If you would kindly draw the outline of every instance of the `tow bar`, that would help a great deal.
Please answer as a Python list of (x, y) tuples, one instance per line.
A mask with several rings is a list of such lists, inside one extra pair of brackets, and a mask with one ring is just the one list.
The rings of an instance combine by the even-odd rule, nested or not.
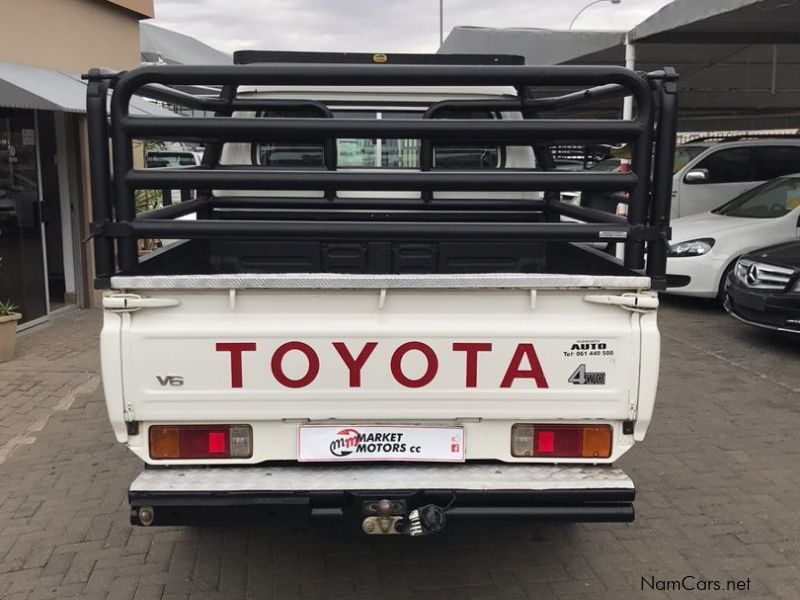
[(454, 502), (455, 496), (447, 507), (442, 507), (432, 504), (428, 504), (407, 512), (407, 506), (405, 500), (396, 500), (382, 499), (378, 501), (367, 501), (363, 503), (363, 511), (366, 516), (362, 523), (362, 530), (369, 535), (408, 535), (416, 537), (438, 533), (442, 531), (447, 523), (445, 513)]

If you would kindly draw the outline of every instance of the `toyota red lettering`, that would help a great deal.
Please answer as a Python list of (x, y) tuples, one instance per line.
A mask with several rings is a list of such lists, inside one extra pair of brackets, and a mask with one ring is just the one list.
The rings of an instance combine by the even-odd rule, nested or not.
[[(404, 342), (393, 349), (389, 355), (388, 364), (379, 358), (372, 358), (379, 346), (378, 342), (373, 341), (365, 342), (356, 350), (343, 341), (335, 341), (331, 343), (337, 357), (336, 368), (342, 368), (350, 388), (360, 388), (367, 363), (373, 369), (387, 369), (396, 383), (403, 387), (416, 389), (427, 386), (436, 379), (440, 369), (440, 359), (432, 345), (419, 341)], [(478, 387), (480, 366), (482, 361), (502, 361), (504, 367), (502, 380), (493, 384), (501, 388), (511, 388), (520, 380), (532, 380), (536, 388), (548, 389), (548, 382), (533, 343), (518, 343), (511, 355), (491, 356), (498, 353), (491, 342), (453, 342), (451, 348), (453, 353), (463, 354), (463, 379), (465, 388), (474, 389)], [(322, 367), (320, 355), (311, 345), (300, 341), (292, 341), (281, 344), (274, 350), (269, 361), (271, 374), (276, 382), (287, 388), (304, 388), (314, 383)], [(229, 352), (229, 363), (231, 388), (242, 388), (245, 382), (242, 353), (257, 351), (256, 342), (242, 342), (234, 343), (220, 342), (215, 344), (217, 352)], [(291, 352), (301, 352), (306, 362), (302, 376), (290, 377), (284, 369), (284, 361)], [(424, 363), (424, 370), (415, 376), (404, 370), (404, 359), (413, 355)]]
[(361, 386), (361, 371), (365, 363), (377, 346), (377, 342), (367, 342), (355, 359), (344, 342), (333, 342), (333, 345), (337, 352), (344, 362), (349, 371), (349, 384), (351, 388), (356, 388)]
[[(314, 350), (307, 344), (297, 341), (292, 341), (284, 344), (277, 348), (271, 360), (271, 370), (274, 377), (281, 385), (291, 388), (299, 388), (304, 387), (312, 383), (318, 374), (320, 367), (319, 357)], [(293, 379), (287, 376), (283, 369), (283, 360), (286, 354), (292, 351), (299, 351), (306, 355), (308, 362), (308, 367), (305, 375), (297, 379)]]

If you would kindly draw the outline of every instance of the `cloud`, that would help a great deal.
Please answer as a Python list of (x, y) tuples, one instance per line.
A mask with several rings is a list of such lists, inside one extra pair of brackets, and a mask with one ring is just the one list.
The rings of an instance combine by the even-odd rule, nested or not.
[[(320, 51), (405, 52), (434, 52), (438, 49), (439, 26), (439, 0), (237, 0), (156, 0), (156, 24), (194, 37), (218, 49), (229, 52), (245, 49)], [(444, 0), (445, 35), (455, 26), (566, 28), (576, 14), (589, 0)], [(629, 29), (669, 2), (669, 0), (623, 0), (621, 5), (598, 4), (585, 11), (576, 24), (576, 29)]]

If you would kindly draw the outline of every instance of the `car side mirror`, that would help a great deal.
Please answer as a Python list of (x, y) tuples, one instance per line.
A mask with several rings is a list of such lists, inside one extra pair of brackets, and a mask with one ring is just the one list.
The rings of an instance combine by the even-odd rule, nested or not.
[(710, 176), (708, 169), (700, 168), (690, 170), (685, 176), (683, 180), (687, 183), (695, 183), (693, 184), (709, 182)]

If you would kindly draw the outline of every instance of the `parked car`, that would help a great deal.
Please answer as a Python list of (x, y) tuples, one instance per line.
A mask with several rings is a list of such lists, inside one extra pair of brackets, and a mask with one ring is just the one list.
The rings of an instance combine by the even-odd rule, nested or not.
[[(604, 191), (585, 194), (579, 191), (561, 192), (561, 200), (570, 204), (589, 208), (593, 208), (614, 214), (615, 213), (619, 202), (627, 202), (627, 193), (613, 192)], [(622, 159), (613, 157), (609, 157), (599, 161), (590, 166), (584, 170), (604, 172), (619, 172), (621, 169)]]
[(735, 268), (727, 280), (725, 308), (734, 317), (751, 325), (800, 336), (800, 242), (792, 242), (767, 248), (745, 255), (737, 261)]
[(726, 142), (711, 143), (707, 142), (684, 144), (676, 150), (672, 200), (672, 218), (684, 217), (712, 210), (766, 181), (779, 177), (800, 172), (800, 138), (766, 138)]
[(673, 222), (672, 243), (670, 248), (667, 271), (672, 280), (681, 280), (686, 284), (682, 287), (669, 288), (668, 293), (691, 296), (723, 299), (725, 278), (741, 255), (772, 244), (798, 239), (798, 219), (800, 215), (800, 174), (773, 180), (745, 193), (714, 211), (677, 219)]

